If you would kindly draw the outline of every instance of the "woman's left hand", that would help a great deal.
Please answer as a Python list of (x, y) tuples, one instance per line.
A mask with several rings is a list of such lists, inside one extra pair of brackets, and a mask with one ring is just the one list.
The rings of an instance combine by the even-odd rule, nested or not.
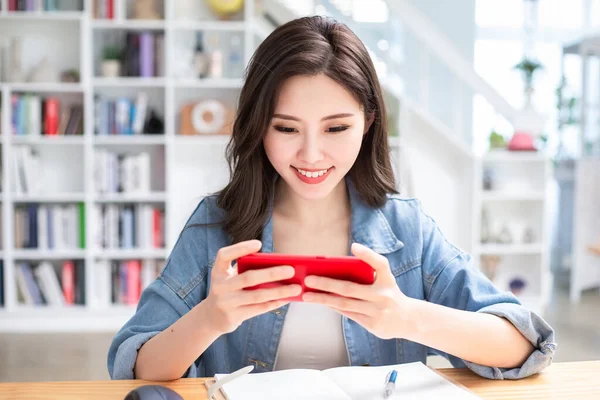
[(388, 261), (385, 257), (362, 245), (355, 243), (350, 247), (353, 254), (374, 268), (376, 272), (376, 278), (373, 284), (367, 285), (346, 281), (317, 276), (310, 276), (305, 278), (305, 286), (328, 293), (305, 292), (303, 296), (304, 302), (319, 303), (328, 306), (358, 323), (373, 334), (383, 339), (403, 338), (412, 324), (409, 315), (411, 299), (403, 294), (397, 285), (395, 279), (390, 270)]

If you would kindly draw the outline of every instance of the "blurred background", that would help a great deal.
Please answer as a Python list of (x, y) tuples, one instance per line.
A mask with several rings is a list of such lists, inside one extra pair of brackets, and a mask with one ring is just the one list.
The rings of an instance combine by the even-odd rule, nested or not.
[[(367, 44), (385, 91), (389, 119), (389, 141), (399, 188), (405, 197), (417, 197), (450, 241), (473, 255), (473, 263), (503, 290), (509, 291), (555, 326), (559, 345), (555, 361), (600, 359), (600, 83), (600, 0), (4, 0), (0, 0), (0, 360), (0, 381), (80, 380), (107, 379), (106, 354), (112, 337), (134, 312), (141, 292), (159, 273), (185, 222), (201, 197), (222, 187), (229, 177), (224, 155), (245, 67), (256, 47), (276, 27), (301, 15), (326, 14), (346, 23)], [(445, 360), (431, 358), (431, 365), (446, 366)]]

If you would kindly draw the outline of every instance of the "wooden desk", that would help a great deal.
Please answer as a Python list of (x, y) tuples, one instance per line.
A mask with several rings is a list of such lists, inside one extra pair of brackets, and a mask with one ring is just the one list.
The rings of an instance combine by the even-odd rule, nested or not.
[[(600, 399), (600, 361), (589, 362), (559, 363), (553, 365), (540, 374), (517, 381), (498, 381), (482, 379), (466, 369), (438, 369), (442, 374), (465, 386), (484, 399), (531, 399)], [(55, 399), (76, 400), (85, 399), (122, 400), (129, 391), (138, 386), (151, 383), (147, 381), (132, 380), (128, 381), (57, 382), (15, 383), (0, 383), (0, 399), (25, 399), (29, 400), (44, 399)], [(203, 383), (206, 378), (184, 379), (162, 384), (176, 391), (185, 399), (207, 400), (207, 393)]]

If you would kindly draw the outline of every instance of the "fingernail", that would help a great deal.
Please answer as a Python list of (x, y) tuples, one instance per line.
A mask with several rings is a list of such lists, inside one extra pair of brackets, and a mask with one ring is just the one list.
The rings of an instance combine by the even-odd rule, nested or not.
[(295, 274), (295, 270), (294, 268), (290, 266), (286, 266), (284, 269), (284, 275), (287, 276), (293, 276)]
[(365, 247), (364, 245), (355, 242), (355, 243), (352, 244), (352, 250), (355, 251), (362, 251)]

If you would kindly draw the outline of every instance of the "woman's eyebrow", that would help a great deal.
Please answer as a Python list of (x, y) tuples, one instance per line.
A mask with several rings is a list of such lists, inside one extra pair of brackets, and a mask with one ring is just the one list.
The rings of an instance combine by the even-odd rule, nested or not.
[[(351, 117), (355, 115), (351, 113), (337, 113), (339, 114), (335, 114), (327, 116), (322, 118), (321, 121), (323, 121), (331, 119)], [(290, 115), (282, 114), (273, 114), (273, 118), (286, 119), (284, 120), (302, 121), (298, 118)]]

